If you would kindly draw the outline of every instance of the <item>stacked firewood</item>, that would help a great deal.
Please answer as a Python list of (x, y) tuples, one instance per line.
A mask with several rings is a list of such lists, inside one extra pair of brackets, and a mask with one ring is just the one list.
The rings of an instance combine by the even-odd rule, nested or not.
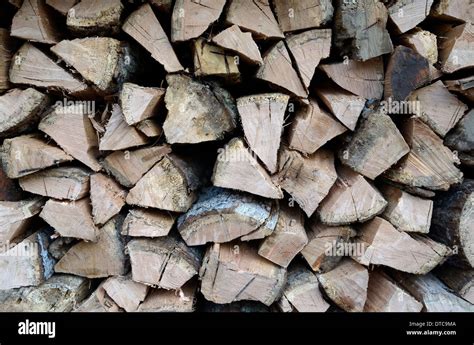
[(474, 4), (472, 0), (161, 0), (138, 1), (110, 0), (4, 0), (0, 5), (0, 311), (336, 311), (474, 311), (474, 163)]

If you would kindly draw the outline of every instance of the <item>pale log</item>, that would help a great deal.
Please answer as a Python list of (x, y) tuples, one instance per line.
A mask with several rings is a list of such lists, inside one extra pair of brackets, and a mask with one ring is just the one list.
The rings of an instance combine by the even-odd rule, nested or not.
[(90, 176), (90, 199), (92, 207), (92, 213), (94, 224), (105, 224), (107, 221), (120, 212), (121, 208), (125, 205), (125, 200), (127, 193), (127, 191), (111, 178), (101, 173), (98, 173)]
[(445, 0), (441, 0), (435, 3), (431, 11), (430, 16), (444, 20), (451, 21), (457, 21), (459, 20), (467, 22), (473, 22), (474, 14), (474, 3), (469, 0), (459, 0), (455, 1)]
[(391, 21), (394, 25), (398, 33), (404, 33), (411, 29), (415, 27), (425, 19), (429, 15), (431, 7), (433, 4), (434, 0), (417, 1), (407, 0), (396, 0), (394, 4), (388, 7), (388, 11), (389, 17)]
[(102, 284), (97, 287), (97, 288), (88, 298), (84, 300), (81, 304), (74, 308), (73, 312), (101, 312), (99, 313), (108, 312), (121, 312), (123, 311), (110, 297), (105, 291)]
[(319, 27), (329, 22), (332, 18), (334, 10), (331, 0), (275, 0), (274, 2), (275, 11), (280, 27), (284, 33), (288, 32)]
[(254, 231), (239, 238), (243, 241), (249, 241), (253, 240), (262, 239), (270, 235), (275, 230), (279, 216), (280, 212), (279, 200), (274, 200), (272, 204), (270, 215), (263, 224)]
[(149, 138), (153, 138), (160, 137), (163, 133), (162, 127), (158, 124), (156, 120), (152, 119), (146, 119), (136, 124), (135, 127), (143, 134), (147, 137)]
[(182, 312), (191, 312), (195, 311), (195, 302), (197, 291), (197, 285), (196, 281), (192, 280), (183, 285), (179, 290), (153, 289), (152, 288), (145, 300), (140, 305), (138, 309), (139, 312), (169, 312), (173, 313)]
[(439, 61), (441, 65), (441, 70), (445, 73), (452, 73), (462, 69), (471, 68), (474, 66), (474, 50), (472, 50), (474, 30), (474, 23), (466, 23), (452, 27), (448, 27), (446, 31), (439, 33), (438, 37), (439, 57)]
[(169, 212), (151, 209), (134, 208), (129, 210), (128, 214), (124, 221), (122, 229), (122, 235), (137, 237), (156, 237), (167, 236), (174, 224), (176, 216)]
[(437, 36), (429, 31), (423, 30), (419, 28), (415, 28), (401, 37), (401, 42), (428, 60), (431, 65), (435, 64), (438, 60)]
[(131, 83), (124, 83), (120, 95), (120, 105), (127, 124), (132, 125), (136, 124), (153, 116), (156, 114), (158, 108), (163, 101), (165, 92), (165, 89), (152, 87), (144, 87)]
[(69, 30), (76, 34), (85, 36), (104, 35), (110, 35), (117, 34), (120, 30), (120, 21), (122, 12), (124, 8), (120, 0), (81, 0), (78, 4), (70, 8), (67, 12), (67, 19), (66, 23)]
[(48, 5), (61, 14), (65, 16), (66, 16), (68, 12), (74, 5), (80, 1), (81, 0), (46, 0), (46, 4)]
[(110, 298), (120, 307), (124, 309), (127, 312), (132, 312), (137, 311), (140, 304), (145, 298), (148, 292), (148, 286), (135, 282), (128, 276), (117, 276), (108, 278), (102, 285), (102, 287)]
[(206, 41), (204, 38), (199, 38), (194, 41), (193, 47), (194, 53), (194, 76), (210, 76), (226, 78), (228, 80), (238, 80), (239, 76), (238, 60), (232, 54), (227, 54), (224, 49)]

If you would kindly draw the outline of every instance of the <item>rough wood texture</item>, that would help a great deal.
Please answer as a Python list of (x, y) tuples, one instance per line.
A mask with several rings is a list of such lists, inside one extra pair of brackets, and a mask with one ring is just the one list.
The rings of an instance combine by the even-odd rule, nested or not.
[(474, 304), (474, 269), (470, 269), (466, 270), (464, 269), (446, 265), (444, 265), (435, 273), (449, 288), (455, 291), (458, 295), (472, 304)]
[(243, 300), (258, 301), (268, 306), (271, 304), (280, 296), (286, 280), (286, 270), (274, 264), (258, 255), (256, 250), (245, 243), (234, 244), (230, 243), (224, 244), (214, 244), (208, 249), (203, 261), (200, 271), (201, 287), (201, 292), (207, 300), (220, 304)]
[(474, 102), (474, 76), (463, 78), (456, 80), (449, 80), (443, 81), (449, 91), (453, 92), (462, 96), (470, 102)]
[(141, 312), (193, 312), (195, 309), (196, 290), (197, 286), (195, 281), (191, 280), (178, 290), (152, 289), (149, 293), (144, 302), (140, 304), (138, 311)]
[(270, 215), (262, 225), (254, 231), (249, 233), (248, 235), (245, 235), (240, 238), (243, 241), (248, 241), (262, 239), (268, 236), (273, 233), (276, 227), (280, 212), (280, 206), (278, 200), (273, 200)]
[(434, 1), (434, 0), (417, 1), (407, 0), (397, 0), (393, 5), (388, 8), (388, 12), (390, 20), (394, 25), (398, 33), (403, 33), (415, 27), (425, 19), (429, 15), (431, 7)]
[(97, 288), (91, 295), (78, 306), (74, 308), (73, 312), (121, 312), (123, 311), (108, 295), (103, 287), (103, 282)]
[(322, 222), (329, 225), (340, 225), (366, 221), (381, 213), (387, 205), (387, 201), (382, 196), (364, 177), (345, 167), (341, 166), (338, 170), (338, 179), (331, 189), (327, 197), (321, 203), (317, 211)]
[(431, 16), (445, 20), (460, 20), (468, 22), (472, 22), (474, 15), (474, 4), (469, 0), (459, 0), (457, 1), (441, 0), (432, 7)]
[(65, 16), (66, 16), (68, 12), (79, 0), (46, 0), (46, 4), (48, 5), (61, 14)]
[(217, 20), (220, 16), (226, 3), (226, 0), (202, 0), (198, 2), (190, 0), (177, 0), (174, 5), (171, 21), (171, 38), (172, 42), (186, 41), (197, 37), (204, 33), (211, 24)]
[(165, 89), (160, 88), (144, 87), (131, 83), (124, 83), (120, 95), (120, 106), (123, 112), (123, 114), (128, 125), (134, 125), (155, 115), (158, 108), (162, 102), (165, 94)]
[(146, 297), (148, 290), (148, 286), (135, 282), (128, 276), (118, 276), (109, 278), (103, 283), (102, 287), (110, 298), (120, 307), (124, 309), (127, 312), (132, 312), (137, 311), (140, 304)]
[(119, 213), (125, 202), (127, 191), (111, 178), (101, 173), (91, 175), (90, 180), (90, 199), (92, 207), (92, 211), (93, 219), (95, 224), (104, 224), (115, 215)]
[(178, 289), (199, 272), (202, 256), (199, 249), (195, 248), (187, 247), (185, 243), (176, 237), (170, 236), (152, 239), (134, 239), (129, 242), (127, 247), (130, 257), (132, 269), (132, 276), (134, 281), (160, 288), (169, 289)]
[(129, 210), (128, 214), (124, 221), (122, 229), (122, 235), (125, 235), (135, 237), (159, 237), (168, 235), (175, 222), (175, 215), (171, 213), (158, 210), (135, 208)]
[(136, 128), (143, 134), (149, 138), (153, 138), (160, 137), (163, 133), (162, 127), (154, 120), (152, 119), (148, 119), (140, 122), (135, 125)]
[(438, 35), (439, 39), (438, 45), (439, 49), (439, 61), (441, 65), (441, 70), (446, 73), (452, 73), (456, 71), (474, 66), (474, 50), (471, 48), (473, 43), (474, 24), (470, 23), (466, 23), (450, 28)]
[(450, 148), (459, 152), (460, 156), (461, 162), (463, 162), (463, 155), (468, 157), (474, 155), (474, 109), (471, 109), (458, 123), (448, 134), (445, 138), (444, 143)]
[(204, 189), (188, 212), (179, 217), (177, 224), (180, 234), (188, 246), (200, 245), (210, 242), (219, 243), (228, 242), (257, 230), (270, 217), (271, 207), (271, 202), (251, 195), (215, 187)]
[(194, 41), (194, 76), (207, 76), (222, 77), (231, 80), (237, 80), (239, 76), (238, 60), (232, 55), (228, 55), (224, 49), (206, 41), (204, 38), (199, 38)]
[(330, 0), (280, 0), (274, 0), (275, 11), (280, 27), (283, 32), (287, 32), (313, 28), (322, 26), (329, 22), (332, 18), (334, 10), (333, 6)]
[(124, 8), (120, 0), (81, 0), (78, 4), (70, 8), (67, 12), (67, 20), (66, 22), (68, 29), (77, 34), (86, 36), (101, 35), (110, 35), (117, 34), (120, 30), (120, 21), (122, 12)]
[(415, 28), (401, 37), (401, 42), (428, 60), (431, 65), (435, 64), (438, 60), (437, 36), (429, 31), (423, 30), (419, 28)]
[(0, 27), (0, 93), (6, 90), (10, 87), (9, 78), (9, 73), (11, 58), (13, 54), (12, 49), (12, 41), (8, 30)]

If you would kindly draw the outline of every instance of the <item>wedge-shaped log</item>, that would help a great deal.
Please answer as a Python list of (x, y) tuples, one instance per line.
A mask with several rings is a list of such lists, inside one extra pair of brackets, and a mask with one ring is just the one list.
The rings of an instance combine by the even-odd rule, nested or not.
[(227, 54), (224, 49), (206, 41), (205, 39), (201, 37), (194, 41), (194, 75), (199, 76), (208, 76), (221, 77), (230, 80), (237, 80), (239, 76), (238, 60), (231, 54)]
[(46, 0), (46, 4), (48, 5), (61, 14), (61, 15), (66, 16), (68, 12), (79, 0)]
[(78, 4), (70, 8), (67, 12), (67, 18), (66, 22), (68, 29), (76, 34), (86, 36), (92, 36), (99, 35), (103, 36), (117, 34), (120, 30), (120, 21), (122, 12), (124, 8), (120, 0), (81, 0)]
[(435, 64), (438, 60), (437, 36), (429, 31), (423, 30), (419, 28), (415, 28), (409, 32), (404, 35), (400, 37), (402, 43), (416, 52), (428, 60), (431, 65)]
[(90, 177), (90, 197), (92, 208), (93, 219), (95, 224), (105, 224), (107, 221), (120, 212), (123, 205), (124, 207), (127, 191), (111, 178), (101, 173), (97, 173)]
[(122, 235), (137, 237), (156, 237), (167, 236), (174, 224), (175, 220), (175, 215), (169, 212), (159, 210), (135, 208), (134, 209), (130, 209), (128, 214), (124, 221), (122, 229)]
[(452, 27), (448, 27), (438, 34), (439, 40), (438, 44), (439, 50), (439, 61), (441, 65), (441, 70), (445, 73), (452, 73), (462, 69), (469, 68), (474, 66), (474, 51), (469, 48), (473, 43), (474, 24), (469, 22)]
[(274, 0), (275, 11), (280, 27), (285, 33), (288, 32), (319, 27), (325, 24), (331, 20), (333, 15), (334, 9), (330, 0)]
[(391, 21), (395, 26), (398, 33), (403, 33), (415, 27), (425, 19), (429, 15), (432, 4), (433, 4), (434, 0), (419, 1), (401, 0), (397, 0), (393, 5), (388, 8), (389, 17)]
[(134, 125), (155, 115), (158, 107), (163, 102), (165, 91), (165, 89), (152, 87), (144, 87), (131, 83), (124, 83), (120, 95), (120, 105), (127, 124)]
[(127, 312), (136, 312), (140, 304), (146, 297), (148, 290), (148, 286), (131, 280), (130, 276), (109, 277), (103, 284), (102, 286), (105, 291), (116, 304)]
[(159, 137), (162, 135), (163, 131), (161, 126), (155, 120), (151, 119), (146, 119), (136, 124), (136, 126), (135, 126), (141, 133), (150, 138), (154, 138)]
[(448, 0), (441, 0), (435, 3), (431, 11), (430, 16), (440, 19), (450, 21), (455, 20), (453, 21), (461, 20), (467, 22), (472, 20), (472, 15), (474, 12), (474, 4), (469, 0), (461, 0), (453, 2)]
[(197, 290), (197, 284), (195, 280), (191, 280), (178, 290), (152, 289), (151, 290), (145, 300), (140, 305), (138, 311), (141, 312), (193, 312), (195, 309), (195, 302)]

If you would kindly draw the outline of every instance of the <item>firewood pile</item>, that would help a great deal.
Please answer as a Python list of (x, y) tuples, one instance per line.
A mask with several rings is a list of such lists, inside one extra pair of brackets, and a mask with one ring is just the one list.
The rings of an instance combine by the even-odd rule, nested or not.
[(116, 0), (3, 0), (0, 7), (0, 311), (180, 311), (316, 311), (412, 311), (474, 311), (474, 110), (474, 4), (472, 0), (165, 0), (134, 1)]

